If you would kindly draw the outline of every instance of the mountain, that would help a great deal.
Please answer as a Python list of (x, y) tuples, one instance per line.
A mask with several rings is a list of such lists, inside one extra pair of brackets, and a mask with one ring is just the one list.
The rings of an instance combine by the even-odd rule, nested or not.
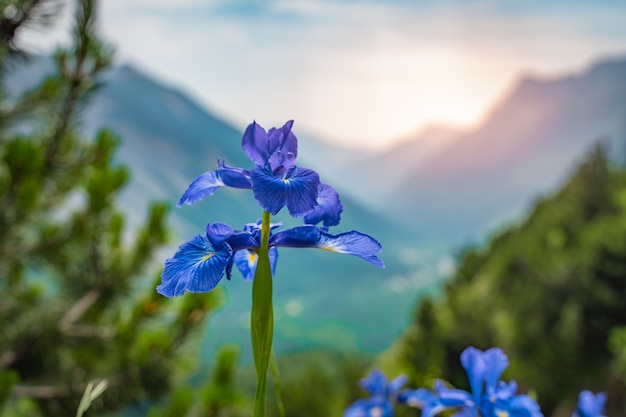
[(400, 141), (400, 144), (387, 150), (380, 152), (363, 153), (343, 161), (343, 171), (336, 176), (337, 183), (349, 188), (349, 184), (363, 184), (367, 187), (352, 187), (351, 190), (354, 196), (373, 210), (380, 211), (387, 211), (387, 201), (393, 201), (395, 191), (397, 186), (418, 167), (439, 155), (443, 154), (451, 145), (462, 137), (464, 131), (460, 129), (442, 125), (431, 125)]
[(623, 162), (626, 133), (626, 59), (613, 59), (597, 63), (582, 73), (554, 79), (523, 78), (510, 93), (493, 109), (480, 126), (456, 138), (450, 146), (408, 172), (401, 181), (396, 182), (391, 199), (396, 202), (393, 213), (400, 218), (413, 219), (416, 232), (426, 240), (442, 239), (450, 242), (479, 237), (498, 226), (519, 216), (535, 198), (553, 189), (566, 178), (575, 165), (599, 140), (604, 141), (610, 155), (619, 162)]
[[(466, 132), (439, 126), (419, 133), (397, 147), (380, 154), (339, 147), (308, 132), (299, 133), (297, 120), (294, 129), (300, 140), (299, 164), (318, 170), (324, 182), (337, 186), (345, 207), (341, 225), (335, 232), (357, 229), (375, 236), (383, 243), (386, 269), (380, 270), (356, 258), (312, 250), (282, 249), (276, 276), (276, 351), (281, 352), (314, 347), (330, 347), (378, 352), (387, 347), (408, 321), (409, 309), (423, 291), (432, 291), (453, 266), (449, 253), (452, 246), (476, 237), (481, 238), (496, 226), (519, 216), (534, 198), (555, 188), (598, 139), (606, 138), (614, 159), (626, 154), (622, 145), (626, 135), (626, 59), (602, 61), (580, 74), (552, 79), (525, 77), (498, 103), (479, 126)], [(188, 94), (156, 81), (129, 65), (112, 69), (83, 113), (82, 124), (88, 136), (106, 125), (119, 134), (122, 141), (116, 159), (130, 168), (132, 178), (119, 203), (132, 221), (141, 218), (149, 201), (157, 199), (175, 203), (191, 181), (199, 174), (216, 167), (218, 157), (235, 166), (252, 166), (240, 148), (242, 131), (196, 103)], [(225, 189), (191, 207), (172, 209), (170, 219), (177, 236), (170, 247), (163, 252), (161, 261), (173, 253), (177, 244), (202, 231), (208, 221), (221, 221), (236, 227), (257, 219), (261, 213), (249, 191)], [(251, 286), (236, 273), (233, 281), (224, 283), (229, 303), (210, 321), (205, 342), (211, 350), (218, 342), (238, 341), (249, 356), (248, 330)], [(15, 71), (7, 89), (17, 92), (52, 67), (47, 59), (36, 59), (26, 68)], [(294, 224), (283, 212), (277, 219)]]

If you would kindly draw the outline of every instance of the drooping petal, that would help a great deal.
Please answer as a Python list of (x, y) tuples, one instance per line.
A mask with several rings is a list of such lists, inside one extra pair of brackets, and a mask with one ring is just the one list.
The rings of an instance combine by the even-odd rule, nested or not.
[(267, 167), (261, 167), (257, 166), (251, 173), (252, 188), (257, 202), (267, 211), (273, 215), (277, 214), (285, 205), (289, 210), (290, 215), (294, 217), (301, 217), (312, 211), (317, 204), (319, 181), (319, 176), (315, 171), (303, 168), (293, 167), (283, 177), (277, 178), (273, 174)]
[[(254, 277), (258, 260), (258, 256), (256, 252), (252, 250), (240, 250), (234, 254), (233, 258), (235, 263), (242, 274), (245, 280), (252, 281)], [(271, 247), (268, 252), (272, 274), (275, 275), (275, 271), (278, 255), (277, 248)]]
[(336, 191), (332, 186), (325, 184), (320, 184), (317, 201), (317, 206), (308, 214), (304, 218), (304, 223), (314, 225), (323, 221), (323, 225), (328, 227), (338, 225), (340, 221), (340, 214), (343, 210), (343, 206)]
[(321, 239), (318, 245), (319, 248), (339, 253), (355, 255), (379, 267), (384, 268), (384, 262), (375, 255), (382, 251), (382, 247), (380, 243), (372, 237), (366, 234), (356, 231), (350, 231), (334, 235), (325, 232), (321, 232)]
[(164, 270), (161, 276), (162, 282), (157, 288), (157, 292), (168, 297), (181, 296), (185, 291), (194, 292), (207, 292), (215, 288), (221, 279), (232, 256), (232, 251), (229, 245), (224, 243), (213, 244), (206, 235), (197, 235), (189, 241), (182, 244), (173, 257), (166, 260)]
[(408, 405), (422, 410), (421, 415), (424, 417), (433, 417), (446, 408), (441, 403), (438, 397), (431, 391), (424, 388), (420, 388), (415, 390), (410, 390), (402, 392), (399, 397), (399, 401)]
[(372, 237), (357, 231), (351, 231), (334, 235), (326, 232), (315, 226), (309, 225), (295, 227), (278, 232), (270, 238), (269, 246), (286, 247), (315, 247), (339, 253), (354, 255), (380, 267), (384, 267), (384, 262), (375, 256), (382, 250), (381, 244)]
[(219, 175), (222, 181), (226, 186), (234, 188), (247, 189), (251, 189), (250, 175), (250, 171), (237, 167), (232, 167), (227, 165), (222, 161), (218, 159), (219, 171)]
[(473, 400), (471, 394), (463, 390), (454, 388), (448, 388), (441, 380), (437, 380), (435, 384), (435, 390), (442, 406), (446, 408), (461, 407), (477, 408), (476, 404)]
[(206, 172), (194, 179), (177, 203), (177, 207), (181, 207), (184, 203), (190, 205), (202, 199), (215, 193), (216, 190), (223, 186), (227, 186), (236, 188), (251, 189), (250, 175), (249, 171), (239, 168), (227, 167), (224, 165), (225, 168)]
[[(504, 415), (510, 417), (544, 417), (539, 406), (532, 398), (527, 395), (518, 395), (511, 399), (506, 410), (496, 410), (497, 416)], [(600, 410), (600, 414), (593, 414), (597, 417), (603, 417)]]
[(313, 247), (317, 247), (321, 239), (321, 231), (318, 227), (310, 225), (304, 225), (282, 230), (272, 236), (269, 241), (269, 246), (302, 248)]

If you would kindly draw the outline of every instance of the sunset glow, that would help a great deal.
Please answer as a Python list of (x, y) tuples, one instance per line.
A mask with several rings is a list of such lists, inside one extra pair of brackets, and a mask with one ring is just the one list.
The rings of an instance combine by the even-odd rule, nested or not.
[(211, 111), (242, 129), (253, 118), (270, 126), (289, 118), (297, 120), (298, 126), (323, 139), (381, 149), (415, 134), (433, 122), (465, 127), (475, 125), (515, 84), (523, 75), (529, 73), (544, 77), (556, 77), (581, 71), (600, 58), (626, 53), (626, 3), (609, 1), (587, 2), (496, 1), (482, 0), (469, 2), (449, 0), (439, 2), (308, 0), (275, 0), (262, 3), (247, 0), (206, 2), (195, 0), (180, 1), (109, 0), (101, 3), (102, 30), (117, 50), (118, 62), (131, 64), (175, 88), (183, 89)]

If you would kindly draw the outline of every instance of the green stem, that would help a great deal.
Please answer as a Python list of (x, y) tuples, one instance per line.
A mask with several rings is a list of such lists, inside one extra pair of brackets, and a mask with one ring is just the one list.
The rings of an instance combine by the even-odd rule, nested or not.
[(272, 351), (273, 325), (272, 280), (271, 269), (269, 259), (269, 251), (270, 213), (264, 210), (262, 219), (261, 232), (261, 245), (258, 252), (258, 260), (252, 288), (251, 333), (253, 355), (257, 377), (257, 384), (252, 417), (266, 417), (266, 396), (267, 372)]

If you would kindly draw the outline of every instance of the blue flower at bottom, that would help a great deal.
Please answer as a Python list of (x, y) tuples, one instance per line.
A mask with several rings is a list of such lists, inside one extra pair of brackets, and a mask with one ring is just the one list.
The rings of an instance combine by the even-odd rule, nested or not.
[(370, 398), (368, 399), (361, 399), (357, 400), (344, 412), (343, 417), (393, 417), (393, 405), (388, 401), (378, 398)]
[(407, 377), (403, 375), (396, 378), (389, 382), (384, 374), (379, 370), (374, 370), (367, 376), (360, 381), (361, 386), (370, 394), (370, 398), (356, 400), (344, 413), (343, 417), (393, 417), (393, 405), (398, 399), (398, 393), (407, 380)]
[(595, 394), (588, 390), (580, 391), (577, 408), (573, 415), (575, 417), (604, 417), (604, 410), (607, 396), (606, 393), (602, 392)]
[(498, 348), (492, 348), (485, 351), (481, 351), (473, 347), (468, 347), (461, 353), (461, 363), (467, 374), (470, 384), (471, 392), (453, 388), (449, 388), (441, 381), (436, 382), (432, 396), (422, 389), (404, 394), (404, 398), (407, 404), (422, 408), (422, 416), (431, 417), (446, 409), (456, 409), (454, 416), (459, 417), (477, 417), (480, 413), (480, 417), (543, 417), (538, 404), (526, 395), (516, 395), (517, 385), (513, 380), (508, 383), (498, 380), (508, 365), (508, 359), (502, 350)]

